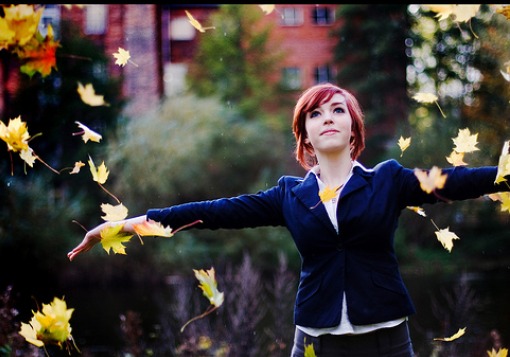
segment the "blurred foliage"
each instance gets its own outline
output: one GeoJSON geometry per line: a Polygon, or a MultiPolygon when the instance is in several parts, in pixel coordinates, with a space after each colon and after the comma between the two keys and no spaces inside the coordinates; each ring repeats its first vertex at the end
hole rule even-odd
{"type": "MultiPolygon", "coordinates": [[[[281,155],[286,154],[283,136],[261,121],[248,121],[232,108],[228,108],[212,97],[200,98],[192,94],[184,94],[165,99],[159,107],[139,118],[128,120],[117,130],[116,139],[108,146],[108,166],[111,171],[110,185],[111,189],[130,211],[129,215],[144,214],[147,209],[153,207],[163,207],[184,202],[233,196],[243,193],[262,190],[274,185],[282,171],[281,155]]],[[[245,249],[262,265],[271,263],[263,256],[272,256],[274,262],[277,257],[274,252],[293,244],[286,232],[257,229],[253,230],[209,232],[194,230],[175,234],[170,249],[167,242],[162,243],[160,257],[169,262],[190,265],[190,261],[200,264],[219,256],[234,259],[239,258],[245,249]]]]}
{"type": "MultiPolygon", "coordinates": [[[[421,92],[438,94],[439,104],[446,115],[444,119],[435,104],[423,104],[412,102],[409,121],[398,123],[395,138],[395,144],[400,136],[411,137],[411,145],[402,155],[396,145],[389,150],[389,156],[397,158],[408,167],[430,168],[434,165],[442,167],[452,166],[446,160],[454,146],[452,139],[458,135],[459,129],[469,128],[472,133],[478,133],[478,151],[466,155],[465,160],[469,167],[484,165],[497,165],[503,142],[509,138],[508,107],[509,87],[500,72],[508,58],[509,43],[506,39],[510,31],[509,22],[502,15],[494,14],[490,8],[484,5],[470,23],[455,24],[451,19],[437,21],[436,14],[414,4],[409,11],[412,25],[407,43],[407,52],[411,59],[411,65],[407,67],[408,88],[410,95],[421,92]]],[[[456,243],[451,253],[437,255],[443,256],[444,264],[479,265],[486,263],[495,265],[507,263],[510,248],[504,234],[510,218],[507,213],[500,213],[499,204],[485,197],[480,199],[424,207],[428,217],[424,219],[417,219],[414,213],[403,215],[400,226],[400,237],[405,232],[407,249],[416,250],[442,249],[434,234],[435,228],[430,221],[431,218],[441,228],[448,227],[460,237],[460,241],[456,243]]],[[[423,261],[426,256],[417,250],[416,261],[423,261]]]]}
{"type": "MultiPolygon", "coordinates": [[[[211,15],[208,21],[210,25],[215,27],[215,31],[207,31],[201,35],[197,51],[190,65],[187,80],[190,90],[200,96],[218,96],[225,105],[235,107],[247,119],[255,119],[260,121],[264,116],[264,110],[282,110],[274,104],[278,94],[278,88],[275,84],[275,73],[284,54],[274,39],[268,42],[273,24],[269,23],[262,25],[263,12],[254,4],[222,4],[217,12],[211,15]]],[[[273,122],[277,127],[281,128],[281,123],[273,122]]]]}

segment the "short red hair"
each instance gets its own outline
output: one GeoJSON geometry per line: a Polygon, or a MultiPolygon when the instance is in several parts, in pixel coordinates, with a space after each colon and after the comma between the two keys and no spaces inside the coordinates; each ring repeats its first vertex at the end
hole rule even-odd
{"type": "Polygon", "coordinates": [[[336,94],[340,94],[345,98],[347,107],[352,119],[352,135],[350,140],[351,152],[351,159],[356,160],[359,156],[365,147],[365,137],[364,114],[359,103],[353,94],[346,90],[330,83],[323,83],[311,87],[305,90],[300,96],[295,106],[294,111],[292,128],[296,141],[295,155],[297,160],[304,169],[308,170],[318,163],[311,144],[306,142],[307,135],[305,125],[306,114],[314,110],[324,103],[328,101],[336,94]]]}

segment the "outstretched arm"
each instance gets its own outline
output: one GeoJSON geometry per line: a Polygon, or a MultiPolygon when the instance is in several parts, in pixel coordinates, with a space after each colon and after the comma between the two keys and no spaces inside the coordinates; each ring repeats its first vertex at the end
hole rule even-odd
{"type": "MultiPolygon", "coordinates": [[[[68,253],[68,258],[72,261],[78,254],[86,252],[93,248],[93,246],[101,241],[101,231],[112,224],[112,222],[105,222],[101,224],[88,231],[85,236],[81,243],[68,253]]],[[[134,217],[113,223],[117,224],[123,224],[122,232],[135,234],[134,225],[143,223],[147,219],[145,215],[134,217]]]]}

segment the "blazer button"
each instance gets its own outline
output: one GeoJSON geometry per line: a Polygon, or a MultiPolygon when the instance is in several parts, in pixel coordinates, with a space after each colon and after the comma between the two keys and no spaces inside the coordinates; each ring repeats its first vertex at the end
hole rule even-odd
{"type": "Polygon", "coordinates": [[[344,248],[344,247],[343,243],[338,243],[336,246],[336,250],[338,251],[342,251],[344,248]]]}

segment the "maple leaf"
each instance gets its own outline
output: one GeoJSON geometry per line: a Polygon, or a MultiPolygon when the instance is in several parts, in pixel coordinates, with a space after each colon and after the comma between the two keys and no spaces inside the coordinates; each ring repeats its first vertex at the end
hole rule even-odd
{"type": "Polygon", "coordinates": [[[304,353],[304,357],[316,357],[316,355],[313,344],[314,343],[308,344],[305,343],[304,346],[305,348],[304,353]]]}
{"type": "Polygon", "coordinates": [[[402,156],[404,151],[410,146],[411,142],[411,137],[405,138],[401,136],[400,137],[398,143],[399,146],[401,150],[401,158],[402,156]]]}
{"type": "Polygon", "coordinates": [[[271,14],[274,10],[275,9],[275,5],[273,4],[267,4],[265,5],[258,5],[266,15],[267,15],[271,14]]]}
{"type": "Polygon", "coordinates": [[[449,227],[448,227],[444,229],[438,229],[440,230],[435,232],[435,233],[439,242],[443,245],[444,248],[450,252],[452,252],[451,251],[453,247],[453,240],[456,239],[461,239],[454,233],[449,231],[449,227]]]}
{"type": "Polygon", "coordinates": [[[29,323],[21,323],[20,334],[30,343],[38,347],[42,347],[45,345],[58,345],[61,349],[64,343],[72,340],[70,320],[75,309],[68,309],[65,301],[55,297],[51,303],[42,305],[42,311],[33,312],[33,315],[29,323]]]}
{"type": "Polygon", "coordinates": [[[193,318],[186,322],[181,328],[181,332],[183,332],[186,326],[190,323],[196,320],[204,317],[212,312],[218,308],[223,304],[224,300],[224,293],[218,291],[217,286],[217,282],[215,276],[215,271],[212,266],[208,271],[202,269],[200,270],[193,269],[195,276],[199,281],[199,286],[202,291],[204,296],[209,300],[211,304],[205,312],[200,315],[193,318]]]}
{"type": "Polygon", "coordinates": [[[27,163],[30,167],[33,167],[33,165],[38,157],[34,154],[32,149],[29,147],[28,149],[24,150],[21,151],[19,155],[21,159],[27,163]]]}
{"type": "Polygon", "coordinates": [[[48,25],[48,29],[46,37],[43,40],[42,36],[38,33],[32,38],[28,44],[16,51],[19,57],[23,62],[20,68],[20,71],[32,77],[36,73],[40,73],[43,78],[51,74],[53,69],[57,69],[56,60],[56,49],[61,46],[58,41],[54,41],[53,29],[51,25],[48,25]]]}
{"type": "Polygon", "coordinates": [[[500,157],[499,157],[497,174],[495,179],[495,183],[498,183],[503,182],[508,180],[504,177],[510,174],[510,141],[505,141],[502,150],[500,157]]]}
{"type": "Polygon", "coordinates": [[[10,28],[10,24],[5,18],[1,17],[0,18],[0,50],[4,49],[8,49],[10,45],[14,43],[14,38],[16,33],[10,28]]]}
{"type": "Polygon", "coordinates": [[[506,17],[507,20],[510,20],[510,5],[504,5],[496,8],[496,13],[501,14],[506,17]]]}
{"type": "Polygon", "coordinates": [[[335,188],[331,188],[328,186],[327,185],[324,189],[319,192],[320,201],[324,203],[333,199],[336,197],[338,190],[342,187],[340,186],[339,186],[335,188]]]}
{"type": "Polygon", "coordinates": [[[124,66],[126,65],[130,58],[130,52],[119,47],[118,51],[117,53],[113,53],[113,55],[116,59],[115,64],[116,64],[123,67],[124,66]]]}
{"type": "Polygon", "coordinates": [[[8,6],[3,7],[5,21],[9,24],[9,29],[15,32],[15,35],[13,36],[9,45],[14,46],[23,46],[31,40],[37,32],[40,19],[45,8],[41,7],[36,11],[34,5],[24,4],[18,4],[20,5],[8,6]]]}
{"type": "Polygon", "coordinates": [[[82,139],[86,144],[89,140],[91,141],[99,143],[103,136],[90,129],[86,126],[78,121],[74,121],[82,130],[82,131],[75,133],[72,134],[75,135],[82,135],[82,139]]]}
{"type": "Polygon", "coordinates": [[[91,173],[93,177],[93,180],[99,183],[100,184],[104,184],[107,180],[109,173],[109,172],[105,165],[104,160],[102,163],[97,169],[91,157],[89,155],[89,161],[88,161],[90,168],[91,173]]]}
{"type": "Polygon", "coordinates": [[[508,355],[508,349],[504,348],[498,349],[498,351],[496,351],[493,347],[491,351],[487,351],[489,357],[507,357],[508,355]]]}
{"type": "Polygon", "coordinates": [[[416,206],[407,206],[406,208],[424,217],[426,217],[425,210],[424,212],[423,208],[416,206]]]}
{"type": "Polygon", "coordinates": [[[435,94],[431,93],[427,93],[422,92],[415,94],[412,98],[421,103],[435,103],[439,109],[444,119],[446,116],[439,105],[438,100],[437,102],[438,98],[435,94]]]}
{"type": "Polygon", "coordinates": [[[448,4],[442,5],[438,4],[436,5],[422,5],[422,7],[426,9],[437,13],[438,14],[434,17],[437,17],[439,21],[447,19],[449,16],[453,14],[455,5],[448,4]]]}
{"type": "Polygon", "coordinates": [[[108,221],[118,221],[122,220],[126,218],[128,214],[128,209],[121,203],[115,206],[105,203],[107,204],[101,204],[101,208],[102,210],[105,214],[105,216],[102,216],[103,220],[108,221]]]}
{"type": "Polygon", "coordinates": [[[434,338],[435,341],[439,341],[450,342],[459,338],[465,334],[465,332],[466,328],[460,328],[457,333],[456,333],[450,337],[438,338],[434,338]]]}
{"type": "Polygon", "coordinates": [[[13,119],[9,119],[8,125],[6,125],[0,120],[0,137],[7,145],[9,151],[17,152],[29,149],[28,143],[30,136],[28,132],[27,124],[21,120],[21,115],[13,119]]]}
{"type": "Polygon", "coordinates": [[[85,164],[83,162],[79,161],[77,163],[76,161],[73,168],[70,172],[70,174],[76,174],[80,172],[81,167],[85,166],[85,164]]]}
{"type": "Polygon", "coordinates": [[[446,157],[446,160],[451,164],[454,166],[461,166],[466,165],[468,164],[463,161],[464,156],[464,152],[458,152],[454,150],[453,149],[449,156],[446,157]]]}
{"type": "Polygon", "coordinates": [[[436,189],[440,189],[443,188],[447,178],[447,174],[443,174],[440,168],[435,166],[429,171],[418,169],[414,169],[414,173],[420,182],[420,186],[424,192],[430,193],[436,189]]]}
{"type": "Polygon", "coordinates": [[[108,106],[109,104],[104,101],[104,96],[102,95],[96,95],[95,91],[91,83],[89,83],[84,86],[79,82],[78,83],[78,88],[77,90],[83,102],[91,106],[108,106]]]}
{"type": "Polygon", "coordinates": [[[126,255],[125,248],[123,243],[129,241],[133,236],[132,234],[121,231],[124,225],[122,224],[108,226],[101,230],[100,234],[102,239],[101,238],[101,243],[105,251],[109,254],[110,250],[117,254],[121,254],[126,255]]]}
{"type": "Polygon", "coordinates": [[[197,270],[193,269],[195,276],[200,283],[199,286],[203,292],[203,295],[209,300],[211,304],[217,307],[221,306],[224,301],[224,293],[218,291],[217,286],[217,282],[215,276],[215,270],[212,266],[210,270],[197,270]]]}
{"type": "Polygon", "coordinates": [[[455,4],[453,11],[454,21],[457,22],[466,22],[468,21],[475,16],[479,9],[480,8],[480,4],[457,4],[456,6],[455,4]]]}
{"type": "Polygon", "coordinates": [[[458,136],[452,139],[455,145],[454,150],[459,153],[465,153],[480,150],[476,147],[477,143],[477,139],[478,133],[472,135],[468,128],[463,129],[459,129],[458,136]]]}
{"type": "Polygon", "coordinates": [[[192,16],[193,15],[186,10],[185,11],[191,25],[200,32],[203,33],[207,30],[211,29],[215,29],[215,27],[204,27],[192,16]]]}
{"type": "Polygon", "coordinates": [[[501,200],[501,205],[500,210],[501,212],[505,212],[506,211],[510,213],[510,193],[506,192],[504,193],[502,193],[501,200]]]}
{"type": "Polygon", "coordinates": [[[154,221],[150,220],[151,221],[144,221],[143,223],[132,225],[136,233],[142,236],[151,236],[172,237],[174,234],[172,228],[168,226],[164,226],[159,222],[154,221]]]}
{"type": "Polygon", "coordinates": [[[129,62],[138,67],[138,65],[132,61],[130,60],[131,56],[129,51],[119,47],[118,52],[113,54],[113,55],[116,59],[116,60],[115,64],[119,64],[118,65],[123,67],[129,62]]]}

